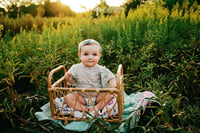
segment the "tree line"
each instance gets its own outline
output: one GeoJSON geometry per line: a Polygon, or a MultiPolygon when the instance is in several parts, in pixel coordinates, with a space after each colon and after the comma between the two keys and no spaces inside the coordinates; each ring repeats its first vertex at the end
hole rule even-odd
{"type": "MultiPolygon", "coordinates": [[[[33,0],[28,0],[25,2],[22,0],[14,0],[16,1],[10,0],[2,0],[0,3],[0,16],[7,16],[10,18],[15,18],[20,17],[26,14],[29,14],[33,16],[33,17],[37,16],[44,17],[57,17],[59,16],[64,17],[69,16],[67,17],[72,17],[76,15],[76,13],[67,5],[62,4],[60,0],[55,0],[57,1],[53,2],[50,0],[38,0],[33,2],[33,0]]],[[[125,17],[126,16],[128,16],[129,11],[132,10],[136,9],[138,6],[147,2],[154,1],[152,0],[124,0],[125,2],[120,6],[124,8],[125,17]]],[[[100,0],[100,4],[96,5],[96,6],[92,11],[92,16],[95,18],[101,15],[107,16],[113,14],[109,12],[106,10],[110,7],[109,6],[106,2],[106,0],[100,0]],[[101,8],[100,13],[99,10],[95,10],[101,8]]],[[[179,4],[180,8],[184,2],[183,0],[160,0],[158,1],[162,3],[163,7],[167,8],[171,11],[174,6],[174,5],[179,4]]],[[[187,8],[191,8],[190,7],[194,2],[198,2],[198,6],[200,4],[200,0],[185,0],[189,3],[187,8]]]]}
{"type": "Polygon", "coordinates": [[[11,0],[8,2],[11,4],[7,5],[6,0],[3,0],[0,4],[1,6],[5,6],[0,8],[0,16],[7,16],[11,18],[15,18],[20,17],[26,14],[29,14],[33,16],[33,17],[37,16],[44,17],[52,17],[61,16],[63,17],[70,16],[68,17],[75,16],[76,13],[73,11],[71,9],[68,5],[65,5],[63,4],[58,0],[54,2],[52,2],[49,0],[38,0],[37,4],[35,1],[33,4],[32,0],[29,1],[25,3],[19,1],[19,0],[14,2],[11,0]]]}

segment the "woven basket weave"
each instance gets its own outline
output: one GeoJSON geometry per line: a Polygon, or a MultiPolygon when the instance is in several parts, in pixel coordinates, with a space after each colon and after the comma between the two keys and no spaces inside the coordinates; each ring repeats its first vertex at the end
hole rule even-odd
{"type": "Polygon", "coordinates": [[[58,120],[63,120],[65,121],[65,125],[68,121],[83,121],[89,118],[86,117],[82,118],[84,117],[78,118],[79,117],[74,117],[74,111],[72,110],[67,114],[62,113],[61,109],[59,109],[55,103],[55,99],[58,98],[60,98],[66,96],[66,95],[74,92],[79,93],[81,93],[94,92],[98,94],[104,92],[112,94],[113,96],[115,95],[117,99],[118,110],[118,114],[114,116],[111,116],[109,111],[108,113],[108,117],[103,119],[106,121],[111,122],[116,122],[120,123],[122,119],[123,106],[124,102],[124,94],[123,75],[123,69],[121,63],[118,67],[117,73],[116,76],[117,88],[72,88],[67,85],[67,81],[64,78],[64,76],[57,78],[59,80],[54,81],[55,79],[55,73],[61,72],[64,73],[60,75],[64,75],[66,72],[65,66],[62,65],[50,71],[48,78],[48,89],[50,101],[51,113],[52,118],[58,120]]]}

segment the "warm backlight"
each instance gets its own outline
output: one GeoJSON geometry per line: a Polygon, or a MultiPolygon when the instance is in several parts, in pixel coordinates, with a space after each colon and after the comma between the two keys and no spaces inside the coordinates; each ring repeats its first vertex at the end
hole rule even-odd
{"type": "MultiPolygon", "coordinates": [[[[67,5],[70,6],[71,9],[76,12],[82,12],[87,11],[93,9],[96,5],[100,3],[100,0],[61,0],[62,3],[67,5]]],[[[106,0],[106,3],[110,6],[119,6],[124,2],[126,1],[124,0],[106,0]]]]}

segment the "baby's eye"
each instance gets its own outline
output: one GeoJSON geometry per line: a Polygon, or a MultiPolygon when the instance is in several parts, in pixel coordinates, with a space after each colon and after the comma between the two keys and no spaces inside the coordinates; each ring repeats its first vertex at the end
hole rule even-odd
{"type": "Polygon", "coordinates": [[[89,55],[87,54],[89,53],[84,53],[85,56],[89,55]]]}
{"type": "Polygon", "coordinates": [[[95,54],[94,52],[93,56],[97,56],[96,52],[95,54]]]}

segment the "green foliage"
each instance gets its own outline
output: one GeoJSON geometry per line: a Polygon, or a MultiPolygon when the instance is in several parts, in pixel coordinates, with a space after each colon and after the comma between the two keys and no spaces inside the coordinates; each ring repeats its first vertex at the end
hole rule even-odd
{"type": "Polygon", "coordinates": [[[75,16],[75,13],[71,10],[69,6],[65,5],[64,5],[59,1],[54,2],[50,2],[50,0],[49,0],[47,1],[46,1],[43,7],[44,7],[45,12],[44,16],[49,17],[62,16],[62,17],[66,16],[70,17],[75,16]]]}
{"type": "MultiPolygon", "coordinates": [[[[200,35],[200,27],[199,6],[196,2],[187,10],[180,8],[174,7],[171,12],[167,9],[158,4],[153,3],[151,4],[146,4],[129,13],[127,19],[123,16],[117,17],[101,17],[97,19],[93,19],[89,16],[70,18],[46,18],[26,16],[21,18],[14,19],[4,18],[0,19],[1,24],[4,24],[3,28],[14,33],[13,38],[7,32],[0,41],[0,85],[2,89],[0,91],[0,113],[4,120],[7,120],[14,127],[19,126],[24,129],[32,129],[36,127],[45,131],[50,132],[54,129],[62,128],[48,123],[38,123],[33,114],[40,109],[38,108],[48,101],[47,85],[46,81],[49,71],[61,64],[66,65],[67,70],[72,64],[80,62],[77,55],[77,44],[81,41],[87,38],[93,38],[100,42],[103,48],[103,55],[100,64],[105,65],[115,73],[119,64],[123,64],[124,72],[125,91],[129,93],[147,90],[154,92],[162,105],[152,105],[141,118],[139,125],[133,130],[144,132],[199,132],[199,110],[200,66],[200,35]],[[193,10],[192,6],[199,10],[193,10]]],[[[108,131],[103,127],[108,127],[109,131],[114,131],[114,127],[107,125],[103,120],[98,119],[94,124],[90,130],[95,131],[108,131]]]]}
{"type": "Polygon", "coordinates": [[[4,28],[3,25],[0,24],[0,39],[2,36],[2,32],[4,28]]]}
{"type": "Polygon", "coordinates": [[[107,11],[109,7],[105,0],[100,0],[100,4],[99,5],[95,5],[97,6],[93,8],[95,9],[92,10],[92,17],[95,18],[96,18],[102,15],[106,16],[109,15],[107,11]]]}
{"type": "Polygon", "coordinates": [[[196,2],[198,2],[199,5],[200,3],[198,0],[163,0],[164,2],[163,6],[167,8],[171,11],[174,7],[176,5],[181,5],[178,7],[184,7],[186,11],[187,10],[192,6],[190,5],[192,5],[196,2]]]}
{"type": "Polygon", "coordinates": [[[143,4],[144,1],[147,1],[145,0],[127,0],[127,1],[124,5],[126,10],[125,11],[125,15],[128,16],[128,12],[132,9],[132,10],[137,9],[138,6],[142,4],[143,4]]]}

